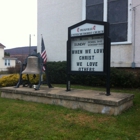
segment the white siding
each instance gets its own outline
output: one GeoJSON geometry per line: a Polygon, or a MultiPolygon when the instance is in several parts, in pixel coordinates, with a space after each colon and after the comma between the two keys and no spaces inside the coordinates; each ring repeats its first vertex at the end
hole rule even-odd
{"type": "Polygon", "coordinates": [[[1,48],[0,46],[0,58],[1,60],[4,56],[4,48],[3,47],[1,48]]]}
{"type": "Polygon", "coordinates": [[[4,58],[3,60],[4,54],[4,48],[3,47],[1,48],[0,46],[0,71],[5,71],[6,69],[4,64],[5,62],[4,58]]]}
{"type": "MultiPolygon", "coordinates": [[[[41,33],[43,36],[47,54],[48,56],[48,61],[61,61],[66,60],[66,42],[68,38],[67,33],[69,25],[70,26],[82,21],[85,17],[85,0],[68,0],[70,1],[62,0],[38,0],[38,49],[37,47],[38,52],[41,52],[41,33]]],[[[127,43],[123,44],[112,44],[111,49],[111,66],[114,67],[131,67],[133,61],[134,62],[136,63],[136,67],[140,67],[140,42],[139,44],[140,36],[140,22],[139,18],[140,14],[140,1],[138,0],[129,0],[129,3],[130,2],[128,6],[130,12],[128,21],[129,19],[129,24],[131,28],[129,30],[129,39],[127,43]],[[135,9],[135,31],[134,28],[134,14],[133,7],[134,7],[137,6],[135,9]]]]}
{"type": "Polygon", "coordinates": [[[114,46],[115,45],[111,46],[111,67],[131,67],[132,61],[132,45],[116,45],[114,46]]]}
{"type": "Polygon", "coordinates": [[[48,61],[61,61],[66,60],[66,42],[68,38],[68,27],[78,22],[82,21],[82,0],[68,0],[70,1],[64,0],[38,0],[38,38],[37,47],[38,45],[37,51],[40,52],[41,52],[41,35],[42,33],[43,37],[47,54],[48,58],[48,61]]]}
{"type": "Polygon", "coordinates": [[[15,67],[16,65],[16,60],[10,60],[10,67],[15,67]]]}
{"type": "MultiPolygon", "coordinates": [[[[135,32],[133,29],[133,47],[135,48],[134,51],[134,59],[136,63],[136,67],[140,67],[140,1],[138,0],[133,0],[133,7],[135,7],[135,12],[133,9],[133,22],[135,25],[135,32]],[[135,17],[134,19],[134,15],[135,13],[135,17]]],[[[133,26],[134,28],[134,25],[133,26]]]]}
{"type": "Polygon", "coordinates": [[[0,46],[0,71],[7,71],[7,67],[15,67],[16,65],[16,60],[15,59],[7,58],[3,59],[4,57],[4,48],[3,47],[1,48],[0,46]],[[5,66],[5,59],[9,59],[10,61],[10,66],[5,66]]]}

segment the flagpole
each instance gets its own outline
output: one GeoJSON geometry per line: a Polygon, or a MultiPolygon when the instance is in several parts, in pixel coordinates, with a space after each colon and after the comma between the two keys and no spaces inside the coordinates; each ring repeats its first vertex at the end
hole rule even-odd
{"type": "MultiPolygon", "coordinates": [[[[41,75],[41,80],[43,83],[43,72],[41,75]]],[[[41,41],[42,39],[42,33],[41,35],[41,41]]],[[[41,53],[41,50],[40,51],[41,53]]]]}
{"type": "Polygon", "coordinates": [[[43,36],[41,33],[41,38],[42,40],[43,36]]]}
{"type": "MultiPolygon", "coordinates": [[[[42,43],[43,36],[41,33],[41,41],[42,43]]],[[[40,52],[42,53],[42,46],[41,44],[41,48],[40,52]]]]}
{"type": "Polygon", "coordinates": [[[41,33],[41,38],[42,36],[41,41],[41,56],[43,59],[43,71],[45,72],[46,76],[46,81],[49,88],[53,88],[50,82],[50,78],[48,77],[50,77],[48,72],[48,68],[46,63],[47,61],[47,56],[45,48],[45,44],[43,39],[43,35],[41,33]]]}

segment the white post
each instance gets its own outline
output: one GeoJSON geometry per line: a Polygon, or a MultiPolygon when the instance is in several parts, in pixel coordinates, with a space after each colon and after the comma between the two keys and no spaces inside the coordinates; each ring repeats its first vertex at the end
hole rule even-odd
{"type": "Polygon", "coordinates": [[[108,5],[107,0],[104,0],[103,7],[104,7],[103,16],[103,21],[107,22],[107,13],[108,5]]]}

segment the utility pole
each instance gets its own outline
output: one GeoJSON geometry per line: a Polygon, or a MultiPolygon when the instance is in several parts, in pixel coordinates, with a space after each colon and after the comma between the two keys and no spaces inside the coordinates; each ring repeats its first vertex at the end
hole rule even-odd
{"type": "Polygon", "coordinates": [[[31,34],[29,34],[29,56],[31,52],[31,34]]]}

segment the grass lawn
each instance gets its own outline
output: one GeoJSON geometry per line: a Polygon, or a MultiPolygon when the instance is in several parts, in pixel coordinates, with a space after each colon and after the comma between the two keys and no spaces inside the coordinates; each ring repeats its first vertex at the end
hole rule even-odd
{"type": "MultiPolygon", "coordinates": [[[[134,100],[134,106],[120,115],[116,116],[111,116],[100,114],[96,114],[85,111],[68,109],[60,106],[50,105],[38,103],[29,102],[17,100],[6,99],[0,98],[0,140],[140,140],[140,89],[111,89],[111,91],[116,92],[130,93],[135,95],[134,100]]],[[[103,89],[95,88],[80,86],[73,86],[73,88],[89,89],[100,90],[105,90],[103,89]]],[[[52,85],[55,86],[64,87],[66,86],[60,85],[52,85]]]]}

